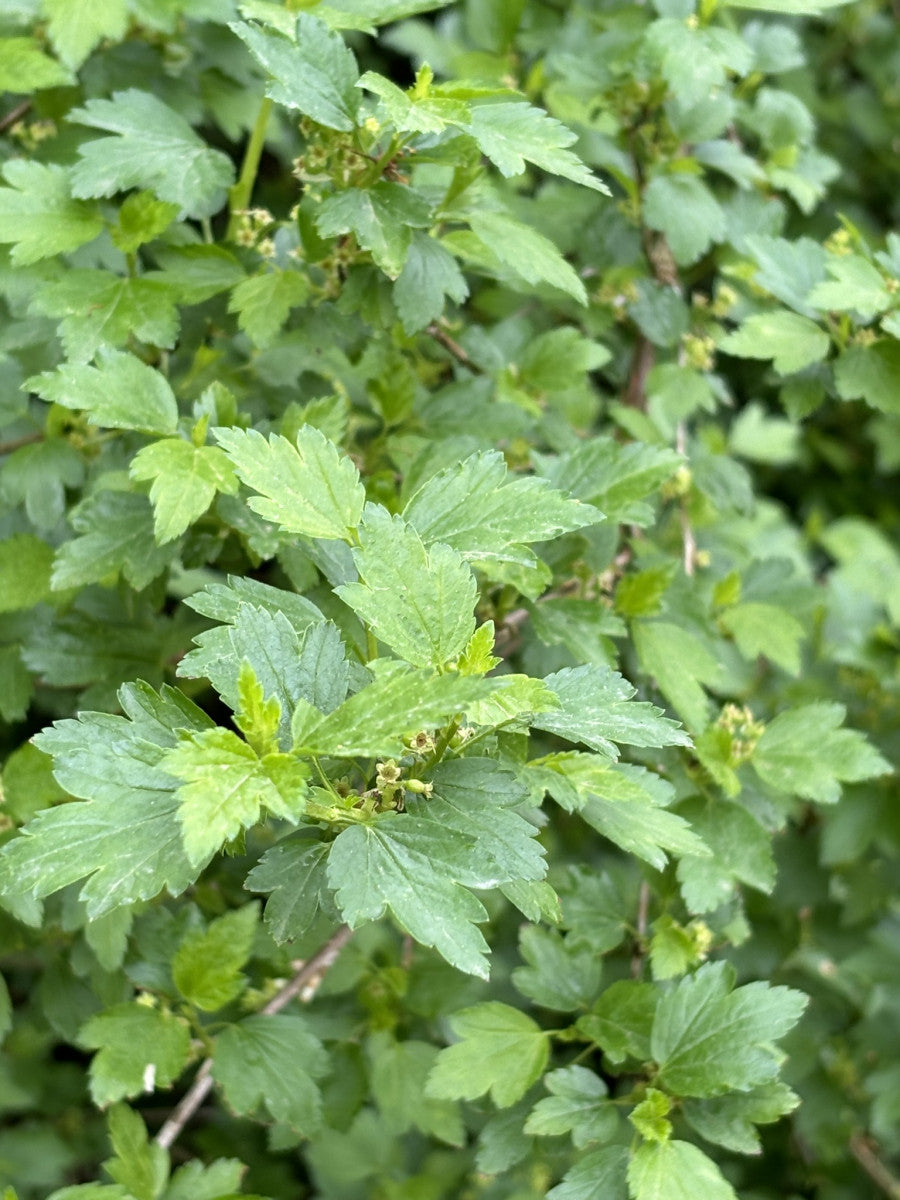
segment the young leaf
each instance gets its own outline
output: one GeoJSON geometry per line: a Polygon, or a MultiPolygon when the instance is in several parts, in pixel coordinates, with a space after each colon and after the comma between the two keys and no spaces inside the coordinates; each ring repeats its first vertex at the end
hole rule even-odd
{"type": "Polygon", "coordinates": [[[798,1023],[808,1001],[799,991],[753,982],[732,991],[733,973],[727,963],[706,964],[658,1001],[651,1038],[651,1052],[659,1067],[659,1083],[675,1095],[705,1098],[748,1089],[771,1082],[779,1072],[779,1053],[773,1044],[798,1023]]]}
{"type": "Polygon", "coordinates": [[[184,782],[178,791],[179,813],[187,856],[196,865],[203,863],[243,829],[257,823],[264,807],[275,816],[296,821],[304,810],[308,769],[289,755],[272,754],[259,758],[253,749],[229,730],[217,728],[193,734],[164,756],[160,763],[164,770],[184,782]]]}
{"type": "Polygon", "coordinates": [[[169,1156],[162,1146],[148,1140],[146,1127],[140,1116],[124,1105],[118,1103],[110,1110],[109,1119],[110,1138],[116,1155],[103,1164],[105,1170],[114,1181],[125,1187],[134,1200],[157,1200],[165,1187],[169,1174],[169,1156]]]}
{"type": "Polygon", "coordinates": [[[890,773],[891,765],[858,731],[840,728],[845,716],[845,708],[841,704],[819,702],[784,712],[769,723],[755,750],[752,761],[756,772],[765,783],[776,790],[826,804],[837,803],[841,794],[841,783],[857,782],[890,773]]]}
{"type": "Polygon", "coordinates": [[[356,88],[359,72],[354,55],[340,36],[311,14],[300,13],[297,19],[295,40],[244,22],[229,26],[244,42],[271,77],[265,93],[282,106],[297,110],[330,129],[349,131],[354,128],[359,99],[356,88]]]}
{"type": "Polygon", "coordinates": [[[238,484],[231,464],[224,452],[214,447],[197,447],[180,438],[166,438],[144,447],[132,459],[129,472],[135,480],[152,480],[150,497],[154,510],[154,526],[157,542],[162,545],[178,537],[205,512],[218,492],[232,494],[237,490],[238,484]]]}
{"type": "Polygon", "coordinates": [[[831,348],[828,334],[807,317],[782,310],[772,312],[752,315],[745,320],[739,329],[719,341],[719,348],[726,353],[740,357],[758,359],[772,359],[775,370],[782,375],[791,374],[823,359],[831,348]]]}
{"type": "Polygon", "coordinates": [[[77,70],[102,40],[120,41],[124,36],[128,25],[128,12],[126,0],[43,0],[43,11],[48,17],[48,31],[53,48],[61,60],[73,70],[77,70]]]}
{"type": "Polygon", "coordinates": [[[209,148],[194,132],[183,117],[152,94],[133,88],[113,93],[112,99],[89,99],[82,108],[71,109],[67,119],[114,135],[89,141],[79,146],[80,159],[71,170],[73,195],[80,197],[106,197],[135,187],[149,189],[162,200],[177,204],[185,215],[196,218],[207,217],[221,207],[234,176],[231,161],[224,153],[209,148]]]}
{"type": "Polygon", "coordinates": [[[3,168],[3,176],[11,186],[0,188],[0,242],[12,244],[10,255],[13,265],[27,265],[58,254],[74,250],[97,237],[103,231],[103,221],[95,205],[72,199],[69,188],[69,173],[64,167],[12,158],[3,168]]]}
{"type": "Polygon", "coordinates": [[[187,1065],[190,1054],[190,1027],[184,1019],[146,1004],[131,1002],[113,1005],[90,1019],[79,1032],[78,1041],[85,1048],[97,1051],[90,1065],[90,1093],[99,1107],[142,1094],[148,1087],[167,1088],[178,1078],[187,1065]]]}
{"type": "Polygon", "coordinates": [[[483,104],[474,106],[468,128],[483,152],[507,177],[523,173],[527,161],[550,173],[567,178],[595,190],[610,194],[608,188],[598,180],[568,147],[578,139],[575,134],[545,112],[527,103],[514,102],[483,104]]]}
{"type": "Polygon", "coordinates": [[[714,1163],[693,1144],[679,1141],[654,1141],[644,1143],[634,1153],[628,1166],[629,1197],[633,1200],[695,1200],[699,1194],[706,1200],[737,1200],[737,1195],[714,1163]]]}
{"type": "Polygon", "coordinates": [[[214,431],[215,437],[231,460],[241,480],[262,496],[248,500],[251,509],[290,532],[314,538],[352,540],[351,533],[359,523],[366,495],[353,462],[345,456],[314,427],[305,425],[299,432],[295,444],[280,435],[270,434],[268,441],[257,431],[220,428],[214,431]]]}
{"type": "Polygon", "coordinates": [[[247,982],[241,971],[249,957],[259,923],[259,903],[253,902],[239,909],[230,911],[210,923],[206,930],[189,933],[181,943],[172,961],[172,978],[177,988],[189,1003],[204,1011],[215,1012],[236,998],[247,982]]]}
{"type": "Polygon", "coordinates": [[[187,699],[168,687],[158,694],[145,684],[127,685],[118,694],[125,717],[86,712],[77,719],[61,721],[39,734],[35,742],[55,759],[54,771],[64,790],[88,803],[63,804],[37,815],[0,855],[0,889],[4,894],[45,896],[88,877],[79,894],[92,920],[118,906],[153,897],[165,887],[175,896],[192,883],[198,873],[185,856],[177,816],[176,780],[161,769],[160,761],[177,740],[175,729],[207,730],[213,723],[187,699]]]}
{"type": "Polygon", "coordinates": [[[403,512],[404,519],[415,528],[425,543],[440,542],[448,545],[476,564],[482,559],[532,564],[535,556],[524,547],[529,543],[547,540],[601,521],[604,517],[597,510],[554,489],[542,478],[511,475],[500,451],[489,451],[470,456],[458,465],[448,467],[434,475],[413,494],[403,512]]]}
{"type": "Polygon", "coordinates": [[[45,88],[54,88],[74,83],[74,77],[68,69],[44,53],[36,38],[30,37],[1,37],[0,42],[0,91],[22,94],[45,88]]]}
{"type": "Polygon", "coordinates": [[[319,1040],[311,1033],[302,1017],[283,1013],[270,1016],[253,1016],[227,1028],[216,1038],[213,1056],[213,1077],[221,1087],[228,1105],[238,1114],[253,1115],[262,1105],[275,1120],[306,1136],[312,1133],[321,1121],[321,1096],[315,1081],[328,1070],[328,1058],[319,1040]]]}
{"type": "Polygon", "coordinates": [[[228,308],[228,312],[237,314],[239,328],[248,334],[257,347],[264,348],[270,345],[284,325],[291,308],[302,304],[309,296],[309,283],[305,276],[294,270],[281,270],[273,269],[240,280],[232,290],[228,308]]]}
{"type": "Polygon", "coordinates": [[[91,422],[102,427],[131,429],[150,434],[167,435],[176,432],[178,416],[177,402],[164,376],[142,362],[135,355],[114,351],[101,353],[97,366],[65,364],[53,372],[45,372],[26,381],[26,386],[44,399],[76,411],[84,411],[91,422]]]}
{"type": "Polygon", "coordinates": [[[518,1101],[545,1070],[549,1052],[549,1036],[525,1013],[500,1002],[487,1002],[457,1012],[450,1020],[451,1029],[462,1040],[441,1051],[429,1078],[427,1092],[433,1097],[447,1099],[475,1099],[487,1093],[499,1108],[508,1107],[518,1101]]]}
{"type": "Polygon", "coordinates": [[[475,628],[474,609],[478,590],[470,570],[455,551],[439,542],[427,550],[415,529],[398,516],[391,517],[383,508],[370,504],[359,527],[360,547],[353,551],[361,582],[337,587],[336,592],[373,631],[378,638],[413,666],[441,668],[463,652],[475,628]]]}
{"type": "Polygon", "coordinates": [[[615,742],[639,746],[691,745],[690,738],[677,722],[663,716],[660,710],[648,703],[632,701],[636,689],[620,675],[606,668],[585,665],[577,668],[567,668],[547,677],[544,681],[561,702],[558,709],[538,714],[533,722],[536,727],[574,742],[581,742],[614,760],[619,757],[615,742]]]}

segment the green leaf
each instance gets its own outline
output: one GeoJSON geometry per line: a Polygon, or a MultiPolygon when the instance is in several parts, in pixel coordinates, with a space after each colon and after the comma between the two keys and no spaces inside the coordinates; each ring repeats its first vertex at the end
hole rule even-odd
{"type": "Polygon", "coordinates": [[[414,1040],[396,1041],[387,1032],[377,1031],[369,1038],[367,1047],[371,1064],[371,1079],[373,1096],[386,1125],[398,1136],[413,1128],[456,1146],[463,1146],[465,1131],[458,1104],[429,1097],[425,1092],[426,1081],[438,1055],[437,1048],[428,1043],[414,1040]]]}
{"type": "Polygon", "coordinates": [[[425,482],[408,501],[403,513],[404,519],[415,528],[425,543],[440,542],[450,546],[476,565],[483,561],[517,562],[531,566],[536,559],[526,544],[549,539],[596,523],[604,518],[597,510],[556,490],[544,479],[510,474],[500,451],[489,451],[470,456],[459,464],[445,468],[425,482]]]}
{"type": "Polygon", "coordinates": [[[371,824],[350,826],[333,843],[328,863],[328,880],[343,918],[353,928],[381,917],[388,907],[402,928],[419,943],[433,947],[458,970],[487,978],[487,944],[475,925],[488,919],[482,903],[463,886],[488,887],[498,883],[491,864],[470,861],[475,839],[445,828],[426,815],[390,814],[371,824]]]}
{"type": "Polygon", "coordinates": [[[826,804],[837,803],[841,794],[841,783],[858,782],[890,773],[892,768],[889,762],[869,744],[863,734],[855,730],[840,728],[847,713],[843,705],[822,701],[783,712],[768,724],[756,747],[752,760],[754,768],[762,780],[775,790],[826,804]]]}
{"type": "Polygon", "coordinates": [[[689,855],[682,857],[677,872],[686,906],[693,913],[711,912],[731,898],[735,879],[768,894],[773,889],[776,871],[770,834],[741,806],[723,801],[710,805],[698,800],[690,800],[679,806],[679,814],[689,821],[692,828],[712,852],[711,856],[696,858],[689,855]]]}
{"type": "Polygon", "coordinates": [[[896,383],[900,364],[900,342],[891,338],[883,338],[867,345],[851,345],[840,354],[834,365],[835,383],[838,394],[844,400],[863,399],[871,406],[889,414],[900,414],[900,400],[896,383]]]}
{"type": "Polygon", "coordinates": [[[727,7],[746,9],[753,9],[787,15],[809,15],[814,16],[820,13],[846,4],[850,0],[724,0],[727,7]]]}
{"type": "Polygon", "coordinates": [[[51,43],[59,58],[71,69],[77,70],[102,40],[119,41],[124,37],[128,24],[128,12],[126,0],[43,0],[43,9],[48,18],[48,31],[51,43]]]}
{"type": "Polygon", "coordinates": [[[300,428],[295,444],[280,435],[270,434],[268,441],[256,430],[216,429],[213,434],[231,460],[241,480],[264,498],[251,497],[248,503],[253,511],[281,526],[287,532],[300,533],[310,537],[350,541],[362,514],[365,495],[356,467],[319,430],[307,425],[300,428]]]}
{"type": "Polygon", "coordinates": [[[139,591],[165,570],[172,556],[171,550],[159,547],[155,541],[151,508],[146,496],[116,491],[100,491],[89,497],[71,513],[70,522],[79,536],[63,544],[58,550],[53,567],[52,586],[56,590],[98,582],[120,572],[139,591]]]}
{"type": "Polygon", "coordinates": [[[504,213],[484,211],[472,213],[469,218],[469,225],[488,255],[493,258],[502,266],[510,269],[528,283],[547,283],[570,296],[583,305],[587,303],[587,295],[583,283],[575,271],[566,261],[554,243],[531,227],[516,220],[504,213]]]}
{"type": "Polygon", "coordinates": [[[840,312],[857,312],[864,322],[872,321],[874,317],[892,306],[894,298],[886,285],[886,281],[876,267],[860,255],[852,254],[840,257],[829,257],[825,265],[833,280],[817,283],[808,296],[809,303],[816,308],[840,312]]]}
{"type": "Polygon", "coordinates": [[[360,546],[353,551],[361,582],[336,587],[336,592],[372,630],[378,638],[412,666],[441,668],[462,654],[475,628],[474,609],[478,593],[472,572],[457,552],[439,542],[427,550],[415,529],[400,516],[391,517],[381,506],[369,505],[359,526],[360,546]]]}
{"type": "Polygon", "coordinates": [[[250,746],[229,730],[217,728],[192,734],[164,756],[160,763],[163,769],[184,782],[178,791],[179,815],[183,830],[185,851],[194,865],[200,865],[242,830],[259,822],[264,807],[275,816],[296,821],[304,810],[308,769],[289,755],[269,754],[260,759],[250,746]]]}
{"type": "Polygon", "coordinates": [[[43,52],[37,40],[31,37],[2,37],[0,41],[0,92],[9,92],[15,94],[26,94],[40,89],[60,87],[74,83],[74,77],[68,69],[43,52]]]}
{"type": "Polygon", "coordinates": [[[575,1146],[581,1149],[595,1142],[608,1141],[615,1133],[619,1118],[616,1108],[609,1099],[607,1086],[594,1072],[582,1066],[574,1065],[547,1073],[542,1081],[551,1095],[539,1101],[526,1119],[525,1132],[536,1136],[557,1136],[570,1133],[575,1146]]]}
{"type": "Polygon", "coordinates": [[[671,449],[634,442],[624,445],[611,438],[591,437],[556,459],[540,459],[542,471],[556,487],[563,487],[572,495],[601,509],[611,521],[642,525],[650,524],[654,518],[654,510],[645,500],[683,464],[683,457],[671,449]]]}
{"type": "Polygon", "coordinates": [[[719,341],[719,350],[738,357],[756,359],[772,359],[775,370],[782,375],[791,374],[821,360],[827,355],[830,345],[829,335],[808,317],[782,310],[752,315],[745,320],[739,329],[719,341]]]}
{"type": "Polygon", "coordinates": [[[300,13],[297,19],[295,40],[246,23],[234,23],[230,27],[242,39],[271,78],[265,93],[282,106],[297,110],[330,129],[349,131],[354,128],[359,100],[356,86],[359,75],[356,59],[339,34],[331,32],[325,24],[310,14],[300,13]]]}
{"type": "Polygon", "coordinates": [[[628,1166],[628,1183],[630,1200],[695,1200],[699,1194],[706,1200],[737,1200],[737,1195],[714,1163],[695,1146],[690,1143],[675,1141],[655,1141],[642,1144],[632,1156],[628,1166]]]}
{"type": "Polygon", "coordinates": [[[686,1120],[705,1140],[737,1153],[759,1154],[761,1147],[756,1125],[773,1123],[794,1110],[800,1102],[798,1096],[783,1083],[775,1082],[742,1093],[701,1100],[686,1100],[681,1107],[686,1120]]]}
{"type": "Polygon", "coordinates": [[[12,244],[11,261],[17,265],[27,265],[58,254],[74,250],[97,237],[103,231],[103,221],[95,205],[72,199],[69,190],[69,173],[64,167],[13,158],[3,167],[3,176],[11,186],[0,189],[0,242],[12,244]]]}
{"type": "Polygon", "coordinates": [[[441,1051],[429,1078],[427,1092],[434,1097],[448,1099],[475,1099],[487,1093],[499,1108],[508,1107],[518,1101],[545,1070],[549,1052],[549,1035],[524,1013],[503,1003],[488,1002],[461,1010],[450,1018],[450,1026],[460,1041],[441,1051]]]}
{"type": "Polygon", "coordinates": [[[624,1147],[612,1146],[582,1156],[567,1173],[562,1181],[547,1193],[547,1200],[626,1200],[625,1177],[627,1158],[627,1151],[624,1147]]]}
{"type": "Polygon", "coordinates": [[[154,509],[154,529],[157,542],[162,545],[176,538],[204,514],[218,492],[233,494],[239,486],[231,464],[223,451],[214,447],[196,446],[179,438],[167,438],[143,447],[132,459],[129,470],[131,478],[142,481],[151,480],[150,498],[154,509]]]}
{"type": "Polygon", "coordinates": [[[0,541],[0,613],[30,608],[47,598],[50,593],[50,575],[53,553],[51,546],[31,534],[21,533],[0,541]]]}
{"type": "Polygon", "coordinates": [[[525,169],[527,161],[549,173],[557,175],[610,195],[609,190],[580,160],[568,147],[578,139],[574,133],[542,110],[527,103],[514,101],[503,103],[482,104],[473,108],[468,129],[483,152],[505,176],[520,175],[525,169]]]}
{"type": "Polygon", "coordinates": [[[592,1001],[599,987],[601,966],[593,949],[582,946],[571,947],[556,930],[546,930],[536,926],[525,926],[520,930],[519,947],[521,956],[529,965],[515,968],[511,976],[513,984],[520,993],[542,1007],[558,1011],[569,1012],[585,1007],[592,1001]]]}
{"type": "Polygon", "coordinates": [[[209,217],[223,205],[226,190],[234,180],[231,160],[221,152],[207,147],[181,115],[150,93],[133,88],[113,93],[112,99],[92,99],[69,113],[67,119],[114,135],[83,143],[79,148],[80,159],[72,169],[73,194],[80,197],[106,197],[135,187],[153,191],[160,199],[177,204],[184,215],[197,218],[209,217]]]}
{"type": "Polygon", "coordinates": [[[424,328],[443,314],[445,297],[462,304],[469,294],[468,285],[456,261],[436,238],[413,232],[402,269],[395,282],[393,295],[405,332],[410,335],[424,328]]]}
{"type": "Polygon", "coordinates": [[[283,327],[292,308],[301,305],[309,296],[309,280],[296,271],[272,269],[243,279],[233,288],[229,302],[228,312],[237,313],[239,328],[248,334],[254,343],[261,348],[269,346],[283,327]]]}
{"type": "Polygon", "coordinates": [[[658,175],[651,179],[644,192],[643,218],[648,227],[664,233],[676,263],[685,266],[695,263],[712,244],[724,240],[726,232],[725,214],[712,193],[696,175],[680,174],[658,175]]]}
{"type": "Polygon", "coordinates": [[[705,964],[691,977],[687,977],[658,1001],[651,1039],[651,1052],[659,1068],[659,1084],[678,1096],[711,1097],[731,1091],[743,1091],[775,1080],[781,1060],[774,1044],[799,1021],[808,999],[797,991],[760,982],[748,984],[732,991],[733,971],[727,963],[705,964]]]}
{"type": "Polygon", "coordinates": [[[709,701],[701,684],[714,685],[721,675],[720,665],[706,644],[691,632],[671,622],[642,620],[634,623],[633,634],[634,645],[643,670],[655,678],[657,686],[683,719],[688,729],[698,731],[706,725],[709,707],[709,701]]]}
{"type": "Polygon", "coordinates": [[[660,996],[659,989],[650,983],[621,980],[606,989],[595,1003],[590,1014],[580,1017],[576,1028],[602,1049],[612,1063],[619,1064],[630,1058],[642,1062],[650,1057],[650,1041],[656,1009],[660,996]]]}
{"type": "Polygon", "coordinates": [[[732,606],[723,613],[720,619],[721,624],[734,638],[736,644],[744,657],[753,662],[758,655],[763,655],[792,675],[800,672],[800,642],[806,638],[806,630],[799,620],[780,606],[757,602],[745,602],[732,606]]]}
{"type": "Polygon", "coordinates": [[[161,280],[177,289],[181,301],[186,304],[197,304],[238,284],[245,276],[244,271],[237,259],[223,247],[215,245],[190,245],[186,246],[167,246],[154,251],[156,259],[162,269],[161,280]]]}
{"type": "Polygon", "coordinates": [[[172,978],[177,988],[189,1003],[204,1011],[215,1012],[236,998],[244,988],[246,979],[241,972],[250,954],[259,923],[259,904],[255,902],[231,911],[211,922],[206,930],[189,933],[180,944],[172,962],[172,978]]]}
{"type": "Polygon", "coordinates": [[[360,77],[357,86],[372,92],[379,97],[386,117],[397,131],[430,134],[440,133],[448,126],[463,127],[468,124],[471,113],[470,106],[464,101],[435,94],[421,96],[417,94],[418,89],[412,89],[412,95],[404,91],[390,80],[375,72],[367,71],[360,77]]]}
{"type": "Polygon", "coordinates": [[[691,740],[675,721],[663,716],[660,710],[649,703],[632,701],[636,689],[616,672],[605,667],[585,665],[575,668],[567,668],[545,678],[544,682],[559,698],[560,708],[537,715],[533,723],[536,727],[574,742],[581,742],[614,760],[618,758],[617,742],[638,746],[657,747],[669,745],[691,745],[691,740]]]}
{"type": "Polygon", "coordinates": [[[361,249],[370,251],[375,262],[390,278],[397,279],[403,267],[412,236],[411,229],[427,227],[431,222],[431,206],[425,198],[407,186],[382,180],[371,187],[351,187],[334,193],[320,205],[316,219],[316,227],[323,238],[353,233],[361,249]]]}
{"type": "Polygon", "coordinates": [[[170,1087],[187,1066],[190,1054],[190,1027],[184,1019],[143,1003],[134,1002],[113,1005],[90,1019],[79,1032],[78,1041],[85,1048],[97,1051],[91,1062],[89,1080],[90,1092],[95,1104],[102,1107],[122,1099],[136,1096],[148,1090],[170,1087]]]}
{"type": "Polygon", "coordinates": [[[246,1169],[237,1159],[219,1159],[206,1166],[197,1160],[191,1160],[177,1169],[172,1176],[170,1184],[165,1194],[165,1200],[222,1200],[223,1197],[238,1193],[246,1169]]]}
{"type": "Polygon", "coordinates": [[[269,893],[265,911],[265,925],[278,944],[302,938],[311,926],[321,908],[331,908],[326,872],[330,843],[312,839],[308,830],[286,838],[267,851],[248,875],[244,885],[247,890],[269,893]]]}
{"type": "Polygon", "coordinates": [[[163,375],[149,367],[134,355],[115,351],[101,353],[97,366],[64,364],[52,372],[45,372],[26,381],[26,386],[42,398],[76,411],[84,411],[91,423],[108,428],[131,429],[150,434],[167,435],[176,432],[178,417],[177,405],[173,392],[163,375]]]}
{"type": "Polygon", "coordinates": [[[56,281],[51,281],[39,289],[33,302],[34,311],[60,319],[60,333],[67,356],[72,363],[88,363],[102,346],[121,346],[136,338],[154,346],[174,348],[179,326],[175,292],[167,283],[144,277],[121,277],[106,271],[88,270],[70,270],[56,281]]]}
{"type": "Polygon", "coordinates": [[[262,1107],[277,1121],[282,1122],[297,1132],[310,1135],[321,1122],[321,1097],[315,1081],[328,1070],[328,1058],[319,1040],[309,1031],[303,1018],[295,1015],[277,1014],[272,1016],[253,1016],[227,1028],[216,1039],[213,1056],[213,1077],[222,1089],[226,1102],[237,1114],[254,1115],[262,1107]]]}
{"type": "Polygon", "coordinates": [[[175,689],[165,688],[159,695],[145,684],[127,685],[118,694],[125,717],[99,713],[82,713],[78,719],[58,722],[38,735],[36,745],[54,757],[54,772],[63,789],[88,803],[64,804],[40,813],[0,854],[0,889],[4,894],[45,896],[88,877],[78,896],[86,903],[88,918],[94,919],[116,907],[156,896],[164,887],[176,896],[194,881],[197,873],[185,856],[177,814],[176,780],[162,770],[159,762],[176,741],[176,728],[206,729],[211,720],[175,689]]]}
{"type": "Polygon", "coordinates": [[[169,1174],[169,1159],[166,1150],[160,1145],[148,1141],[147,1130],[141,1117],[126,1106],[117,1103],[110,1111],[108,1118],[111,1142],[116,1156],[103,1164],[104,1169],[115,1182],[123,1186],[135,1200],[157,1200],[165,1187],[169,1174]]]}
{"type": "Polygon", "coordinates": [[[178,206],[158,200],[149,192],[137,192],[128,196],[120,207],[118,219],[111,231],[112,242],[124,253],[131,253],[143,245],[154,240],[168,228],[178,215],[178,206]]]}

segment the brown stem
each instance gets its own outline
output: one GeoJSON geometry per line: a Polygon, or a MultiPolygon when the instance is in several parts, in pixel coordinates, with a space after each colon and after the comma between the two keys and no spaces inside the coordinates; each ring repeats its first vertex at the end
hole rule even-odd
{"type": "Polygon", "coordinates": [[[439,343],[460,363],[473,372],[482,373],[480,368],[470,357],[463,347],[450,336],[437,323],[432,323],[427,327],[426,331],[433,339],[439,343]]]}
{"type": "Polygon", "coordinates": [[[4,132],[28,112],[31,107],[31,100],[25,100],[18,104],[0,119],[0,133],[4,132]]]}
{"type": "Polygon", "coordinates": [[[0,443],[0,455],[10,453],[21,447],[44,440],[45,435],[43,431],[37,431],[32,433],[0,443]]]}
{"type": "Polygon", "coordinates": [[[900,1200],[900,1181],[879,1157],[870,1139],[860,1132],[851,1137],[849,1144],[850,1152],[872,1181],[892,1200],[900,1200]]]}
{"type": "MultiPolygon", "coordinates": [[[[261,1011],[262,1015],[270,1016],[278,1013],[297,996],[306,1004],[312,999],[326,973],[334,964],[343,948],[353,935],[348,925],[342,925],[312,957],[299,965],[294,976],[269,1002],[261,1011]]],[[[157,1133],[155,1142],[168,1150],[177,1139],[187,1123],[200,1107],[213,1086],[212,1068],[213,1062],[211,1056],[202,1063],[191,1086],[157,1133]]]]}
{"type": "Polygon", "coordinates": [[[634,349],[628,378],[623,397],[623,403],[629,407],[643,411],[646,404],[646,381],[655,359],[655,349],[653,345],[643,334],[639,334],[634,349]]]}

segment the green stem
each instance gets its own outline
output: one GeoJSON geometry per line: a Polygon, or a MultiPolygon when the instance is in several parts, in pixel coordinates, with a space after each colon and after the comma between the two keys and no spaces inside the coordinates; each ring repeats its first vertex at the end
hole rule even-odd
{"type": "Polygon", "coordinates": [[[230,217],[226,233],[227,240],[235,240],[240,223],[240,214],[249,207],[251,197],[258,170],[272,107],[272,100],[268,97],[263,97],[251,135],[247,145],[238,182],[230,189],[229,200],[230,217]]]}
{"type": "Polygon", "coordinates": [[[459,729],[461,722],[461,717],[454,717],[437,739],[434,749],[422,766],[422,771],[426,772],[440,762],[447,750],[452,739],[459,729]]]}

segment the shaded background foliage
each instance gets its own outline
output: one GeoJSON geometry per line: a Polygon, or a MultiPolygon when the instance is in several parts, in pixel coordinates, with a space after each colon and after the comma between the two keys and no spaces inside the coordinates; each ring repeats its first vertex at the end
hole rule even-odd
{"type": "MultiPolygon", "coordinates": [[[[306,596],[339,626],[356,659],[366,661],[365,631],[335,595],[334,556],[260,516],[209,426],[255,427],[292,437],[311,424],[353,457],[370,498],[396,513],[439,470],[498,446],[517,479],[532,470],[608,514],[606,523],[538,544],[545,567],[480,569],[477,613],[510,668],[539,678],[583,664],[614,667],[686,725],[696,748],[630,749],[627,759],[671,784],[662,804],[712,847],[712,863],[636,824],[626,837],[554,808],[539,833],[562,901],[563,937],[490,894],[491,983],[463,974],[386,922],[361,926],[305,1011],[306,1028],[329,1047],[318,1073],[325,1118],[303,1124],[289,1095],[265,1109],[210,1097],[172,1154],[186,1173],[162,1194],[155,1159],[119,1107],[110,1119],[120,1161],[96,1198],[230,1195],[243,1172],[193,1163],[240,1157],[248,1194],[337,1197],[619,1195],[591,1155],[634,1140],[703,1147],[741,1196],[859,1200],[897,1188],[900,941],[895,783],[884,773],[898,751],[900,377],[897,14],[890,3],[721,5],[472,1],[462,5],[300,5],[344,31],[360,65],[434,103],[430,126],[384,142],[405,101],[348,85],[367,107],[347,121],[319,103],[260,114],[266,65],[227,26],[239,9],[223,0],[16,0],[0,13],[2,126],[0,398],[0,704],[6,837],[68,796],[30,736],[79,710],[116,711],[122,682],[175,683],[223,726],[230,717],[202,662],[194,674],[179,665],[218,615],[183,602],[234,575],[306,596]],[[811,996],[804,1020],[786,1039],[784,1077],[802,1104],[759,1136],[733,1110],[718,1131],[677,1094],[671,1112],[638,1053],[623,1057],[595,1024],[611,985],[639,978],[661,996],[708,958],[811,996]],[[425,1081],[460,1009],[499,1001],[556,1030],[569,1012],[587,1036],[555,1043],[552,1067],[588,1067],[633,1119],[613,1136],[578,1090],[587,1077],[549,1076],[509,1104],[425,1094],[425,1081]],[[579,135],[573,149],[612,193],[592,189],[561,136],[514,125],[506,140],[459,130],[454,104],[506,103],[513,88],[579,135]],[[137,172],[106,181],[108,98],[133,88],[168,107],[134,101],[137,172]],[[394,189],[380,224],[345,223],[331,201],[386,186],[418,190],[420,210],[394,189]],[[193,192],[152,143],[151,124],[174,130],[202,164],[193,192]],[[589,1116],[547,1118],[548,1086],[589,1116]],[[790,757],[766,755],[763,728],[777,719],[790,757]],[[839,734],[840,715],[837,704],[882,757],[839,734]]],[[[172,959],[204,929],[214,956],[244,946],[223,968],[225,1017],[191,1011],[191,1070],[224,1026],[238,1030],[338,925],[333,911],[284,946],[270,898],[264,924],[243,883],[284,828],[272,820],[232,843],[180,898],[138,903],[89,921],[76,884],[49,898],[43,925],[11,869],[3,878],[0,964],[11,998],[0,1078],[0,1178],[26,1200],[100,1178],[109,1147],[105,1102],[126,1097],[156,1134],[190,1077],[176,1045],[170,1077],[134,1085],[135,1063],[101,1063],[98,1019],[122,1004],[180,1018],[197,983],[171,981],[172,959]]],[[[636,1196],[731,1195],[721,1175],[631,1181],[636,1196]]],[[[259,29],[288,29],[287,8],[255,2],[240,10],[259,29]]],[[[525,764],[522,732],[500,735],[497,752],[525,764]]],[[[561,750],[552,730],[534,735],[541,754],[561,750]]]]}

